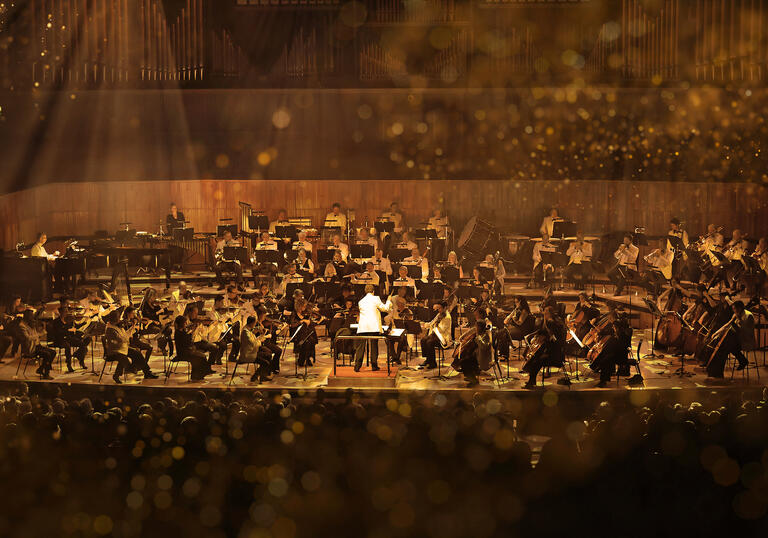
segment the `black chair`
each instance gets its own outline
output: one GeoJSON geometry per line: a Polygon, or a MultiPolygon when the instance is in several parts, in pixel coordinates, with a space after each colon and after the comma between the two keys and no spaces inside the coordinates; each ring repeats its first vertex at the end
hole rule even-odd
{"type": "Polygon", "coordinates": [[[173,355],[168,362],[168,367],[165,373],[165,377],[164,384],[167,384],[168,379],[172,374],[176,373],[178,367],[178,363],[182,362],[186,362],[188,367],[187,372],[188,377],[188,381],[191,380],[191,363],[181,358],[177,355],[173,355]]]}
{"type": "MultiPolygon", "coordinates": [[[[106,346],[105,338],[102,336],[101,340],[103,352],[103,364],[102,369],[99,376],[98,382],[101,383],[102,378],[106,369],[108,363],[117,362],[116,358],[110,358],[110,356],[106,351],[107,347],[106,346]]],[[[124,380],[128,381],[127,380],[127,369],[124,369],[123,374],[124,380]]]]}
{"type": "MultiPolygon", "coordinates": [[[[632,356],[632,349],[628,348],[628,356],[625,370],[623,373],[620,365],[616,370],[616,383],[619,384],[619,380],[622,375],[628,378],[628,382],[631,384],[642,384],[643,379],[639,365],[639,359],[632,356]],[[630,376],[630,370],[634,365],[636,372],[635,376],[630,376]]],[[[639,351],[641,348],[643,341],[639,340],[637,348],[637,357],[639,357],[639,351]]]]}
{"type": "MultiPolygon", "coordinates": [[[[24,369],[22,370],[22,374],[26,379],[26,369],[30,362],[34,362],[37,358],[37,356],[33,354],[34,355],[28,355],[23,353],[20,354],[19,361],[17,367],[16,373],[16,377],[18,377],[20,368],[23,361],[24,363],[24,369]]],[[[42,379],[42,374],[40,374],[40,378],[42,379]]]]}

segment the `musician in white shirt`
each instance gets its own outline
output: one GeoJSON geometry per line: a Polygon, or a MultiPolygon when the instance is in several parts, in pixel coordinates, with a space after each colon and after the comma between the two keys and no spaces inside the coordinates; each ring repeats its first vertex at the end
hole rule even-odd
{"type": "Polygon", "coordinates": [[[702,239],[700,247],[700,251],[707,252],[714,250],[719,250],[723,247],[724,237],[718,230],[715,224],[711,223],[707,227],[707,233],[702,239]]]}
{"type": "Polygon", "coordinates": [[[485,256],[484,261],[479,264],[479,267],[489,268],[493,270],[493,278],[494,282],[492,284],[495,293],[500,293],[503,289],[506,272],[503,262],[500,260],[494,260],[494,255],[489,254],[485,256]]]}
{"type": "Polygon", "coordinates": [[[242,286],[242,268],[239,260],[235,259],[225,259],[224,251],[225,247],[235,247],[240,246],[239,242],[233,239],[231,230],[226,229],[223,234],[223,238],[217,244],[215,252],[215,258],[217,261],[215,267],[215,271],[219,285],[219,290],[224,289],[226,283],[223,274],[224,271],[234,272],[238,286],[242,286]]]}
{"type": "Polygon", "coordinates": [[[44,246],[47,240],[47,234],[40,232],[42,233],[38,233],[36,241],[31,248],[30,253],[30,257],[36,257],[45,258],[49,260],[53,260],[56,256],[60,255],[58,251],[51,255],[48,254],[44,246]]]}
{"type": "Polygon", "coordinates": [[[413,287],[415,293],[415,281],[408,276],[408,267],[404,265],[400,265],[398,272],[398,277],[393,283],[393,288],[404,286],[413,287]]]}
{"type": "Polygon", "coordinates": [[[297,241],[293,243],[292,248],[294,250],[304,249],[308,254],[312,254],[313,247],[311,243],[307,240],[305,231],[299,231],[297,234],[297,241]]]}
{"type": "Polygon", "coordinates": [[[433,369],[437,367],[435,350],[439,346],[447,349],[451,344],[451,317],[447,309],[447,304],[444,300],[434,304],[436,314],[432,321],[425,327],[426,334],[421,340],[422,355],[425,359],[420,368],[425,369],[433,369]]]}
{"type": "Polygon", "coordinates": [[[278,246],[276,242],[272,240],[269,232],[263,231],[261,234],[261,241],[256,245],[255,250],[277,250],[278,246]]]}
{"type": "Polygon", "coordinates": [[[422,257],[418,248],[413,248],[410,256],[404,259],[402,263],[404,265],[416,265],[420,266],[421,270],[421,279],[426,281],[428,277],[429,273],[429,263],[427,259],[422,257]]]}
{"type": "Polygon", "coordinates": [[[374,252],[378,247],[378,242],[376,238],[371,236],[369,229],[365,227],[360,229],[356,242],[356,244],[368,244],[374,247],[374,252]]]}
{"type": "Polygon", "coordinates": [[[545,234],[549,237],[552,237],[553,233],[553,227],[555,222],[564,220],[560,217],[559,217],[557,208],[551,208],[549,215],[544,217],[541,225],[539,230],[543,238],[545,234]]]}
{"type": "Polygon", "coordinates": [[[673,268],[674,252],[668,248],[666,239],[659,241],[659,247],[645,257],[645,261],[649,264],[649,268],[643,276],[641,284],[648,289],[649,292],[658,296],[662,285],[671,279],[673,275],[673,268]]]}
{"type": "Polygon", "coordinates": [[[278,226],[288,226],[289,223],[286,210],[282,209],[278,212],[277,220],[271,222],[269,227],[269,231],[271,234],[275,234],[276,228],[278,226]]]}
{"type": "Polygon", "coordinates": [[[748,245],[740,229],[734,229],[732,233],[732,238],[725,247],[723,253],[730,263],[720,267],[713,278],[708,284],[708,287],[712,287],[721,281],[725,281],[728,286],[731,290],[735,290],[738,277],[743,272],[746,267],[743,259],[746,254],[748,245]]]}
{"type": "Polygon", "coordinates": [[[385,273],[385,275],[392,276],[392,269],[390,261],[388,257],[383,257],[383,251],[381,248],[377,248],[375,252],[375,257],[371,260],[376,270],[381,271],[385,273]]]}
{"type": "Polygon", "coordinates": [[[333,243],[327,248],[330,249],[336,250],[341,253],[341,258],[345,263],[348,261],[349,253],[349,249],[348,245],[342,242],[342,238],[340,234],[335,234],[333,237],[333,243]]]}
{"type": "Polygon", "coordinates": [[[341,211],[341,205],[337,202],[332,205],[332,211],[326,215],[324,225],[327,227],[339,227],[342,232],[345,232],[347,225],[347,220],[346,216],[341,211]]]}
{"type": "Polygon", "coordinates": [[[554,267],[550,264],[546,263],[542,263],[542,252],[555,252],[556,248],[554,244],[550,242],[550,235],[546,232],[542,234],[542,240],[534,245],[532,254],[533,266],[533,281],[539,285],[548,280],[551,280],[554,274],[554,267]]]}
{"type": "Polygon", "coordinates": [[[403,216],[400,211],[399,206],[397,202],[392,202],[388,210],[384,210],[381,217],[394,223],[394,227],[393,232],[398,234],[402,233],[403,229],[403,216]]]}
{"type": "Polygon", "coordinates": [[[427,228],[436,230],[437,236],[439,238],[446,238],[449,225],[448,217],[443,215],[442,211],[439,207],[434,210],[433,216],[429,220],[427,228]]]}
{"type": "Polygon", "coordinates": [[[284,296],[286,295],[287,285],[291,283],[300,283],[304,282],[304,278],[301,274],[297,273],[297,267],[295,263],[290,263],[287,267],[287,271],[284,275],[279,287],[279,292],[284,296]]]}
{"type": "Polygon", "coordinates": [[[372,262],[368,261],[365,265],[365,271],[361,273],[357,273],[353,276],[352,283],[355,284],[371,284],[378,288],[380,281],[379,275],[376,271],[372,262]]]}
{"type": "MultiPolygon", "coordinates": [[[[393,304],[389,298],[386,303],[382,303],[379,297],[374,294],[374,285],[368,284],[365,288],[366,295],[358,302],[359,312],[360,312],[357,330],[356,332],[357,336],[370,336],[382,334],[382,329],[381,312],[388,313],[393,304]]],[[[362,366],[362,362],[365,348],[368,340],[362,338],[355,343],[355,362],[354,371],[358,372],[362,366]]],[[[370,364],[373,371],[380,370],[377,363],[378,351],[378,341],[374,339],[370,339],[370,364]]]]}
{"type": "Polygon", "coordinates": [[[591,243],[584,240],[583,232],[577,232],[576,240],[570,243],[566,255],[569,256],[569,263],[565,271],[566,278],[574,283],[575,289],[584,289],[584,282],[589,279],[592,273],[591,261],[592,253],[592,247],[591,243]]]}
{"type": "Polygon", "coordinates": [[[627,270],[637,271],[637,259],[639,252],[638,247],[632,244],[632,236],[628,234],[623,237],[623,242],[615,252],[614,257],[617,261],[616,266],[609,270],[606,276],[613,282],[616,287],[614,294],[616,296],[621,295],[626,283],[627,270]]]}
{"type": "Polygon", "coordinates": [[[418,246],[412,239],[411,234],[407,232],[403,232],[401,240],[396,246],[396,248],[401,249],[406,249],[411,251],[418,246]]]}

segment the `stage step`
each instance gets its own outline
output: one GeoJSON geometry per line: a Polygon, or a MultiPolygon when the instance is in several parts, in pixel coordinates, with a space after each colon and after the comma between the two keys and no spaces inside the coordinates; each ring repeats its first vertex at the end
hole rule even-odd
{"type": "Polygon", "coordinates": [[[371,370],[368,366],[364,366],[360,372],[354,372],[353,366],[337,366],[336,374],[331,373],[328,377],[328,387],[335,387],[374,388],[394,388],[398,370],[397,366],[392,366],[388,377],[385,363],[380,365],[381,369],[375,372],[371,370]]]}

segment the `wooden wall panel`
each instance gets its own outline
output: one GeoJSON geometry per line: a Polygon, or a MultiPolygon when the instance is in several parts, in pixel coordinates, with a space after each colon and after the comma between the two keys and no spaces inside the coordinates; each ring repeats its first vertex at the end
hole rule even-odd
{"type": "Polygon", "coordinates": [[[474,214],[509,231],[535,234],[542,217],[552,205],[558,206],[563,214],[577,220],[587,234],[645,226],[650,234],[663,234],[670,216],[677,216],[686,222],[691,233],[698,233],[710,222],[724,225],[728,231],[737,225],[755,237],[768,233],[768,188],[746,183],[696,183],[609,181],[510,181],[483,180],[469,181],[419,180],[343,181],[253,180],[247,181],[191,180],[187,181],[117,182],[91,182],[51,184],[0,196],[0,240],[3,248],[11,248],[19,241],[31,242],[39,229],[53,235],[88,235],[98,229],[117,230],[120,222],[131,222],[136,229],[155,232],[164,220],[170,201],[176,202],[198,231],[215,231],[220,218],[229,218],[238,223],[240,201],[250,203],[254,210],[266,210],[271,220],[282,207],[292,216],[310,217],[315,226],[320,226],[332,203],[338,201],[346,208],[354,208],[358,223],[371,222],[393,201],[399,202],[409,224],[414,225],[427,218],[438,204],[443,205],[457,230],[474,214]]]}

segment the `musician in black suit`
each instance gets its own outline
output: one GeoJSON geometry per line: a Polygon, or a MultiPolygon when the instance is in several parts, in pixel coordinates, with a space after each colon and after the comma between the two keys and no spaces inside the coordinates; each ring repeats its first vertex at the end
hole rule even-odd
{"type": "Polygon", "coordinates": [[[597,387],[605,387],[615,373],[617,365],[620,369],[621,366],[627,363],[628,347],[627,343],[621,334],[620,327],[615,323],[610,323],[604,330],[599,344],[601,349],[597,357],[593,359],[590,365],[591,369],[599,374],[600,380],[597,387]]]}
{"type": "Polygon", "coordinates": [[[170,211],[166,218],[166,222],[168,226],[169,235],[174,228],[184,228],[185,218],[183,212],[179,211],[175,203],[172,202],[170,205],[170,211]]]}
{"type": "Polygon", "coordinates": [[[68,374],[74,372],[71,362],[72,356],[72,348],[75,348],[74,356],[78,361],[81,368],[86,370],[85,357],[91,340],[91,336],[86,336],[77,328],[83,324],[76,324],[72,314],[66,306],[62,305],[59,310],[60,314],[50,324],[51,339],[55,347],[64,349],[68,374]]]}
{"type": "Polygon", "coordinates": [[[537,375],[541,368],[549,366],[562,367],[565,357],[565,346],[566,328],[551,306],[546,306],[543,312],[543,317],[539,323],[532,339],[531,352],[522,370],[529,374],[529,379],[524,388],[535,388],[537,375]]]}
{"type": "Polygon", "coordinates": [[[206,361],[205,353],[197,349],[192,340],[192,334],[186,330],[187,322],[187,318],[183,315],[177,317],[174,322],[175,329],[174,334],[178,360],[190,362],[191,366],[191,377],[192,381],[200,381],[207,375],[214,373],[206,361]]]}

